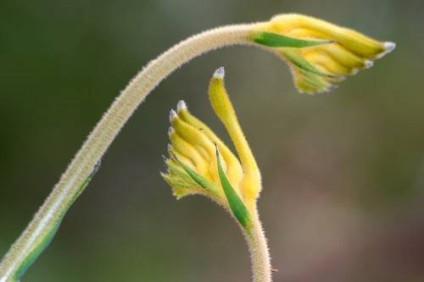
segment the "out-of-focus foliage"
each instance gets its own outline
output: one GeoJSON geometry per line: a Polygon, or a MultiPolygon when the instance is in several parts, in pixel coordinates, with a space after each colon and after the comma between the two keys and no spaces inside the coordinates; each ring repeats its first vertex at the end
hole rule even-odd
{"type": "Polygon", "coordinates": [[[225,65],[228,76],[227,85],[241,122],[262,170],[264,187],[260,206],[272,253],[276,281],[389,281],[423,281],[424,275],[424,89],[422,52],[424,41],[418,30],[424,25],[424,2],[416,0],[404,1],[329,0],[321,1],[256,1],[224,0],[198,2],[193,0],[123,1],[42,0],[38,1],[2,0],[0,4],[0,231],[0,250],[1,256],[22,230],[55,183],[82,141],[121,89],[146,62],[178,41],[204,29],[225,24],[266,20],[277,13],[294,12],[308,14],[350,27],[382,40],[392,40],[398,44],[397,50],[367,70],[342,84],[330,94],[314,96],[299,95],[293,87],[287,66],[267,53],[253,49],[236,47],[209,54],[192,62],[167,79],[141,107],[108,152],[99,173],[69,213],[51,246],[27,273],[23,281],[249,281],[250,275],[248,255],[237,228],[221,210],[207,200],[186,198],[184,204],[175,201],[159,174],[163,167],[161,155],[167,152],[168,111],[182,98],[188,102],[193,113],[207,122],[222,136],[226,136],[208,107],[206,89],[210,75],[218,66],[225,65]]]}

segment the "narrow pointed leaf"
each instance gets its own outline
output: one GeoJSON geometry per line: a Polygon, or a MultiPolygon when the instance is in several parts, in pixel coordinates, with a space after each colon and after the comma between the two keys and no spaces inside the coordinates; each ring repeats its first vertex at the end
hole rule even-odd
{"type": "MultiPolygon", "coordinates": [[[[55,222],[45,227],[45,231],[42,237],[38,239],[33,245],[33,249],[27,254],[25,258],[19,266],[14,274],[14,278],[16,281],[20,281],[20,279],[25,273],[28,269],[38,258],[49,245],[53,239],[57,232],[59,228],[63,218],[68,210],[64,210],[59,219],[55,222]]],[[[87,178],[80,186],[77,194],[73,196],[72,200],[75,201],[81,193],[88,185],[98,170],[100,166],[100,160],[95,167],[92,172],[87,178]]]]}
{"type": "Polygon", "coordinates": [[[169,174],[175,175],[178,178],[187,183],[191,183],[192,182],[196,183],[185,171],[180,169],[179,164],[175,164],[175,161],[173,161],[170,159],[166,162],[166,166],[167,164],[169,174]]]}
{"type": "Polygon", "coordinates": [[[216,152],[217,158],[217,164],[219,177],[226,197],[232,212],[235,217],[244,228],[248,229],[252,221],[251,216],[247,208],[229,181],[223,169],[221,162],[219,153],[217,148],[216,152]]]}
{"type": "Polygon", "coordinates": [[[189,167],[182,162],[175,156],[174,157],[175,161],[178,163],[191,178],[194,182],[195,182],[201,187],[205,189],[209,190],[213,192],[216,192],[217,189],[216,188],[212,183],[189,167]]]}
{"type": "Polygon", "coordinates": [[[296,66],[301,69],[305,71],[313,73],[321,76],[328,77],[338,77],[335,75],[329,74],[321,71],[316,68],[306,60],[302,57],[296,53],[288,50],[285,50],[283,54],[296,66]]]}
{"type": "Polygon", "coordinates": [[[253,37],[254,42],[265,46],[272,47],[282,47],[301,48],[310,47],[325,44],[333,43],[335,41],[327,40],[309,40],[299,39],[278,34],[269,32],[257,32],[253,37]]]}

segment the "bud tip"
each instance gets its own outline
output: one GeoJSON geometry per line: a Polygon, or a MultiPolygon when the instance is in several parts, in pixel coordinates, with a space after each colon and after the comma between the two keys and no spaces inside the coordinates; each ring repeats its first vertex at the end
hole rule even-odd
{"type": "Polygon", "coordinates": [[[177,114],[172,108],[169,115],[169,119],[171,123],[174,119],[178,118],[177,117],[177,114]]]}
{"type": "Polygon", "coordinates": [[[365,63],[365,68],[367,68],[367,69],[372,67],[374,64],[374,62],[370,60],[366,60],[365,63]]]}
{"type": "Polygon", "coordinates": [[[225,75],[225,71],[224,67],[221,67],[219,68],[215,71],[213,76],[214,78],[223,79],[225,75]]]}
{"type": "Polygon", "coordinates": [[[384,50],[381,54],[377,56],[377,59],[379,59],[383,57],[387,54],[393,51],[396,47],[396,43],[388,41],[387,41],[383,43],[384,49],[384,50]]]}
{"type": "Polygon", "coordinates": [[[172,128],[174,127],[169,127],[168,131],[168,135],[170,136],[176,131],[172,128]]]}
{"type": "Polygon", "coordinates": [[[187,106],[184,100],[180,100],[177,105],[177,111],[186,110],[187,108],[187,106]]]}
{"type": "Polygon", "coordinates": [[[384,46],[386,50],[386,52],[390,52],[394,50],[396,47],[396,43],[388,41],[389,42],[384,42],[384,46]]]}

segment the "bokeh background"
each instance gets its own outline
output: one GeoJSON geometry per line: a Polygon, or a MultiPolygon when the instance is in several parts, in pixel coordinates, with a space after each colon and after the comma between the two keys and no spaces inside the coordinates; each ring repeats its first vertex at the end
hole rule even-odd
{"type": "Polygon", "coordinates": [[[361,0],[285,1],[222,0],[206,1],[185,0],[103,1],[79,0],[0,0],[0,257],[4,253],[30,220],[94,125],[119,92],[142,66],[176,42],[205,29],[226,24],[266,20],[276,14],[286,12],[306,13],[354,28],[379,39],[396,41],[398,49],[368,70],[344,82],[330,94],[314,96],[297,94],[286,65],[271,55],[253,48],[237,47],[220,50],[197,59],[180,69],[160,85],[135,114],[109,150],[96,177],[70,211],[52,244],[27,273],[23,281],[78,281],[82,282],[101,281],[249,281],[251,276],[247,249],[238,229],[227,214],[207,199],[194,197],[176,201],[159,174],[164,167],[161,155],[166,153],[169,110],[181,99],[186,100],[192,112],[207,122],[226,140],[225,132],[210,109],[206,93],[209,77],[218,66],[225,66],[228,89],[262,171],[264,188],[260,201],[260,209],[272,253],[276,282],[424,281],[424,67],[423,52],[424,2],[417,0],[361,0]]]}

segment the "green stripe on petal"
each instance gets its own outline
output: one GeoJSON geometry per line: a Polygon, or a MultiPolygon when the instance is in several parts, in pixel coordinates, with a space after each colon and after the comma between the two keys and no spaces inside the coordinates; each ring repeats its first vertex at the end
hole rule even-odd
{"type": "Polygon", "coordinates": [[[232,212],[235,217],[243,227],[247,230],[251,226],[252,222],[251,216],[247,208],[229,181],[224,171],[221,163],[220,156],[218,149],[216,149],[217,163],[219,177],[226,197],[232,212]]]}
{"type": "Polygon", "coordinates": [[[329,74],[321,71],[316,68],[306,60],[303,57],[292,50],[284,50],[283,54],[296,66],[301,69],[321,76],[328,77],[338,77],[335,75],[329,74]]]}
{"type": "Polygon", "coordinates": [[[192,169],[190,168],[182,162],[174,155],[174,158],[177,163],[178,163],[191,178],[194,182],[196,182],[199,186],[212,192],[217,193],[217,189],[216,186],[204,177],[199,174],[192,169]]]}
{"type": "Polygon", "coordinates": [[[335,41],[327,40],[309,40],[299,39],[278,34],[270,32],[258,32],[253,35],[253,41],[259,44],[270,47],[281,47],[302,48],[332,43],[335,41]]]}

